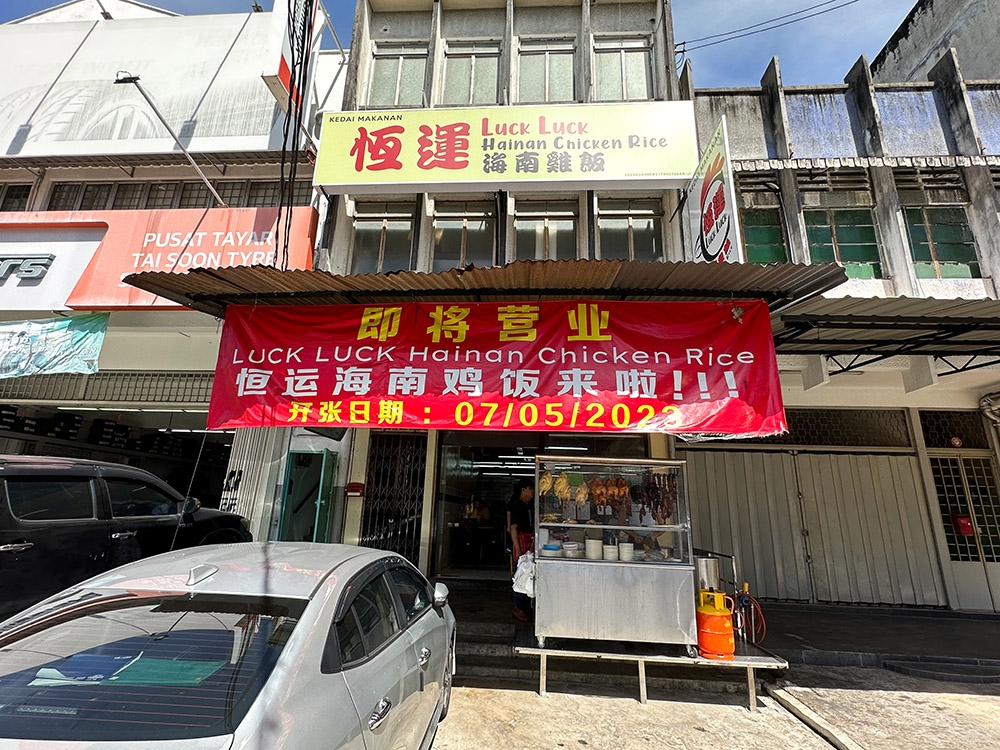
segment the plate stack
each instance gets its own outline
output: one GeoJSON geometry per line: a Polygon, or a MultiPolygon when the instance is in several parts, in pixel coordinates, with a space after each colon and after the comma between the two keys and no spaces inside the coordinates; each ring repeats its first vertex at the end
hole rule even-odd
{"type": "Polygon", "coordinates": [[[562,544],[564,557],[578,559],[584,557],[584,551],[579,542],[567,541],[562,544]]]}

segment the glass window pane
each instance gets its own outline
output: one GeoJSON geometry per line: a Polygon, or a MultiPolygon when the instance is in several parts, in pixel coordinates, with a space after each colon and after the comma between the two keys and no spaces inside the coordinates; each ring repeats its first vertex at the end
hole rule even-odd
{"type": "Polygon", "coordinates": [[[625,52],[625,75],[627,88],[626,99],[631,100],[646,100],[652,98],[650,70],[648,51],[625,52]]]}
{"type": "Polygon", "coordinates": [[[276,207],[279,203],[279,190],[280,186],[278,181],[269,181],[265,182],[254,182],[250,183],[246,204],[250,207],[276,207]]]}
{"type": "Polygon", "coordinates": [[[461,264],[461,247],[463,231],[463,222],[459,220],[439,220],[435,220],[433,271],[437,272],[457,267],[461,264]]]}
{"type": "Polygon", "coordinates": [[[379,251],[382,232],[382,221],[360,221],[356,220],[354,238],[352,270],[352,274],[376,273],[378,269],[379,251]]]}
{"type": "Polygon", "coordinates": [[[31,189],[31,185],[9,185],[3,195],[3,200],[0,206],[0,211],[22,211],[26,210],[31,189]]]}
{"type": "Polygon", "coordinates": [[[219,195],[226,204],[231,207],[240,207],[244,205],[246,189],[246,183],[242,181],[220,181],[212,184],[219,195]]]}
{"type": "Polygon", "coordinates": [[[573,62],[574,58],[572,52],[564,52],[560,53],[549,53],[549,68],[548,101],[553,102],[568,102],[574,100],[574,79],[573,62]]]}
{"type": "Polygon", "coordinates": [[[810,246],[828,245],[832,247],[833,243],[833,237],[832,230],[827,226],[807,226],[807,238],[810,246]]]}
{"type": "Polygon", "coordinates": [[[469,104],[472,70],[472,58],[467,56],[461,57],[448,57],[446,61],[445,82],[443,97],[443,103],[451,105],[469,104]]]}
{"type": "Polygon", "coordinates": [[[89,184],[85,186],[80,206],[80,210],[102,210],[107,209],[111,194],[113,185],[108,183],[101,183],[97,184],[89,184]]]}
{"type": "Polygon", "coordinates": [[[408,623],[412,621],[431,606],[432,601],[429,586],[415,573],[407,569],[399,568],[392,570],[388,574],[394,590],[401,600],[408,623]]]}
{"type": "Polygon", "coordinates": [[[383,253],[382,273],[410,270],[410,261],[412,241],[412,226],[410,221],[388,221],[386,229],[385,242],[383,253]]]}
{"type": "Polygon", "coordinates": [[[204,208],[210,205],[213,200],[207,186],[201,182],[191,182],[183,184],[181,191],[181,196],[179,204],[179,208],[204,208]]]}
{"type": "Polygon", "coordinates": [[[342,666],[347,666],[354,662],[364,658],[366,654],[363,640],[354,611],[353,606],[341,622],[337,623],[336,628],[342,666]]]}
{"type": "Polygon", "coordinates": [[[516,224],[516,260],[543,260],[545,256],[545,229],[543,220],[517,219],[516,224]]]}
{"type": "Polygon", "coordinates": [[[864,263],[878,263],[880,259],[877,246],[869,244],[838,244],[839,255],[841,263],[849,263],[853,262],[864,263]]]}
{"type": "Polygon", "coordinates": [[[398,102],[399,106],[420,106],[423,102],[424,79],[425,73],[425,57],[405,58],[401,61],[402,69],[400,78],[398,102]]]}
{"type": "Polygon", "coordinates": [[[973,243],[972,233],[967,224],[940,223],[932,220],[930,231],[933,240],[935,244],[940,242],[959,243],[973,243]]]}
{"type": "Polygon", "coordinates": [[[470,218],[467,223],[466,238],[466,252],[464,265],[472,264],[480,268],[494,266],[495,222],[490,218],[470,218]]]}
{"type": "Polygon", "coordinates": [[[838,244],[870,244],[877,247],[876,233],[874,226],[870,224],[868,225],[846,226],[840,223],[839,216],[836,220],[836,226],[835,231],[838,244]]]}
{"type": "Polygon", "coordinates": [[[293,205],[298,206],[307,206],[311,204],[315,191],[310,180],[296,181],[293,188],[293,205]]]}
{"type": "Polygon", "coordinates": [[[172,208],[177,191],[177,183],[154,183],[149,186],[149,191],[146,201],[146,208],[151,209],[165,209],[172,208]]]}
{"type": "Polygon", "coordinates": [[[145,184],[140,183],[138,184],[118,184],[115,193],[112,204],[112,209],[118,209],[133,210],[141,207],[142,198],[145,187],[145,184]]]}
{"type": "Polygon", "coordinates": [[[379,576],[363,588],[358,594],[353,604],[365,643],[367,654],[373,654],[399,630],[394,601],[383,576],[379,576]]]}
{"type": "Polygon", "coordinates": [[[783,245],[783,235],[780,227],[774,226],[744,226],[744,233],[745,245],[783,245]]]}
{"type": "Polygon", "coordinates": [[[966,244],[959,244],[935,242],[934,247],[937,258],[940,262],[967,262],[976,260],[976,255],[975,248],[966,244]]]}
{"type": "Polygon", "coordinates": [[[65,183],[54,185],[49,199],[48,210],[54,211],[59,210],[75,210],[77,201],[80,194],[81,187],[81,183],[65,183]]]}
{"type": "Polygon", "coordinates": [[[806,226],[829,226],[829,220],[827,212],[823,210],[807,210],[802,212],[806,226]]]}
{"type": "Polygon", "coordinates": [[[545,102],[545,55],[522,55],[519,60],[519,101],[523,103],[545,102]]]}
{"type": "Polygon", "coordinates": [[[395,101],[398,69],[400,61],[398,57],[376,57],[374,61],[371,86],[369,98],[369,105],[386,107],[395,105],[395,101]]]}
{"type": "Polygon", "coordinates": [[[659,219],[651,218],[633,218],[633,231],[634,259],[638,261],[658,261],[663,260],[663,250],[659,219]]]}
{"type": "Polygon", "coordinates": [[[602,259],[629,259],[628,232],[628,219],[601,218],[599,222],[600,242],[600,253],[602,259]]]}
{"type": "Polygon", "coordinates": [[[113,517],[153,516],[172,515],[178,512],[177,505],[174,500],[157,489],[143,483],[124,480],[108,479],[106,481],[111,501],[113,517]]]}
{"type": "Polygon", "coordinates": [[[595,77],[596,99],[602,101],[622,101],[622,72],[619,51],[596,53],[595,60],[595,77]]]}
{"type": "Polygon", "coordinates": [[[881,269],[879,264],[875,263],[870,264],[848,263],[844,263],[843,267],[848,278],[870,279],[881,278],[881,269]]]}
{"type": "Polygon", "coordinates": [[[760,264],[773,263],[780,263],[787,262],[787,254],[783,245],[747,245],[745,249],[746,252],[747,262],[760,264]]]}
{"type": "Polygon", "coordinates": [[[549,259],[564,260],[575,259],[577,255],[576,240],[576,222],[571,220],[549,220],[548,234],[549,238],[549,259]]]}
{"type": "Polygon", "coordinates": [[[472,104],[488,104],[497,102],[499,57],[493,56],[480,56],[476,58],[472,100],[472,104]]]}
{"type": "Polygon", "coordinates": [[[829,244],[815,244],[810,241],[809,248],[810,258],[813,263],[825,263],[836,262],[835,252],[833,246],[829,244]]]}
{"type": "Polygon", "coordinates": [[[8,479],[6,483],[7,494],[12,514],[21,520],[34,521],[76,519],[94,518],[93,497],[89,479],[39,480],[22,480],[8,479]]]}
{"type": "Polygon", "coordinates": [[[942,263],[939,266],[941,278],[981,278],[981,273],[978,263],[968,264],[942,263]]]}

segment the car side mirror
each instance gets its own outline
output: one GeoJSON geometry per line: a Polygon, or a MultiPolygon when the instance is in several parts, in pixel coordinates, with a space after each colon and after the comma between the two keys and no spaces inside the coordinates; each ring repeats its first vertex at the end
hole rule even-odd
{"type": "Polygon", "coordinates": [[[187,497],[183,504],[182,513],[187,514],[192,514],[201,508],[201,503],[197,498],[191,497],[187,497]]]}
{"type": "Polygon", "coordinates": [[[442,608],[448,603],[449,591],[445,584],[440,582],[435,584],[434,591],[433,604],[435,608],[442,608]]]}

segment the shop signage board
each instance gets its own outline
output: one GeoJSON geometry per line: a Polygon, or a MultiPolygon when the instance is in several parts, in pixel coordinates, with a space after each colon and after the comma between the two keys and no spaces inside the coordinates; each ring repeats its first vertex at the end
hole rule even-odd
{"type": "Polygon", "coordinates": [[[109,318],[108,314],[92,314],[39,320],[5,322],[0,324],[0,378],[8,378],[42,374],[75,373],[91,374],[97,372],[98,359],[103,343],[109,318]]]}
{"type": "Polygon", "coordinates": [[[713,302],[654,302],[578,301],[310,306],[230,306],[226,313],[208,418],[209,428],[297,426],[549,431],[706,433],[745,436],[770,435],[786,429],[768,309],[764,301],[728,301],[713,302]]]}
{"type": "Polygon", "coordinates": [[[744,262],[744,258],[729,150],[725,115],[723,116],[704,152],[686,192],[687,236],[692,239],[691,258],[697,262],[744,262]]]}
{"type": "MultiPolygon", "coordinates": [[[[235,208],[231,209],[194,209],[8,213],[0,215],[0,299],[5,310],[42,310],[71,309],[94,310],[177,308],[181,306],[124,283],[121,278],[133,273],[145,271],[183,272],[196,267],[219,267],[281,264],[276,245],[277,208],[235,208]]],[[[311,207],[293,208],[287,268],[310,269],[319,214],[311,207]]]]}
{"type": "Polygon", "coordinates": [[[472,190],[523,189],[541,190],[686,187],[697,164],[696,139],[693,104],[687,101],[659,102],[337,112],[325,113],[313,182],[330,192],[364,194],[391,191],[449,193],[472,190]]]}

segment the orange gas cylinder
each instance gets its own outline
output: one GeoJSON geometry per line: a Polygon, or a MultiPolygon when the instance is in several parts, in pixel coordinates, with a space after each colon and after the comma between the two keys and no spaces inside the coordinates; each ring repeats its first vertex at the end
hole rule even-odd
{"type": "Polygon", "coordinates": [[[699,604],[696,611],[699,653],[703,658],[719,660],[730,660],[734,659],[735,645],[731,610],[726,607],[724,593],[708,590],[699,590],[699,604]]]}

